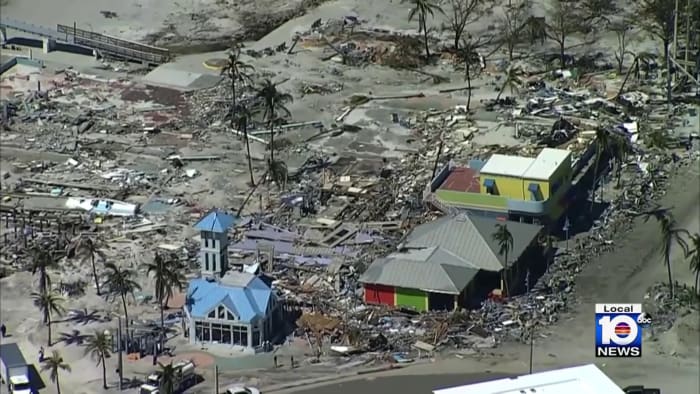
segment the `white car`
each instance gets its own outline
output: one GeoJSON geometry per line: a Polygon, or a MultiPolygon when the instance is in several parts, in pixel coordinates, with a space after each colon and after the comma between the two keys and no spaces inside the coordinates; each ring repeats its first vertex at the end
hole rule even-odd
{"type": "Polygon", "coordinates": [[[240,385],[230,386],[226,391],[225,394],[260,394],[260,391],[256,388],[240,385]]]}

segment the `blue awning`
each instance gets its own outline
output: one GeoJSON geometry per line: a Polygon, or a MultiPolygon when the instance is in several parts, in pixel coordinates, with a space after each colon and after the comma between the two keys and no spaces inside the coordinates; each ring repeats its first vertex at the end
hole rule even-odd
{"type": "Polygon", "coordinates": [[[528,187],[528,191],[529,191],[533,193],[537,193],[539,190],[539,184],[535,183],[530,183],[528,187]]]}
{"type": "Polygon", "coordinates": [[[495,181],[492,179],[485,179],[484,182],[484,186],[487,188],[493,188],[495,185],[495,181]]]}

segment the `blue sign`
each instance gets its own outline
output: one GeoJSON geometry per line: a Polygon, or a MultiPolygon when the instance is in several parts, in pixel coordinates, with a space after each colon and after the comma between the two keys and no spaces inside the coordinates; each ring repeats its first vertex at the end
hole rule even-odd
{"type": "Polygon", "coordinates": [[[642,353],[642,327],[648,327],[651,323],[651,318],[648,314],[642,313],[642,304],[596,304],[595,317],[596,324],[595,349],[595,353],[596,357],[641,357],[642,353]]]}

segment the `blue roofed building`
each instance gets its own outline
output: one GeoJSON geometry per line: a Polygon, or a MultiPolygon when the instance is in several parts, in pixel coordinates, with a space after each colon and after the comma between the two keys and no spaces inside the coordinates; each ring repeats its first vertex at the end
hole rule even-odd
{"type": "Polygon", "coordinates": [[[200,269],[203,275],[214,275],[223,276],[229,268],[228,251],[229,240],[228,236],[228,232],[235,224],[237,218],[221,210],[214,209],[206,215],[195,224],[194,228],[200,231],[201,244],[200,247],[200,269]]]}
{"type": "Polygon", "coordinates": [[[221,278],[204,278],[192,280],[188,285],[187,300],[184,309],[191,343],[217,343],[254,349],[262,347],[265,342],[273,338],[273,332],[280,320],[281,312],[276,295],[267,284],[255,275],[241,272],[229,272],[221,278]]]}

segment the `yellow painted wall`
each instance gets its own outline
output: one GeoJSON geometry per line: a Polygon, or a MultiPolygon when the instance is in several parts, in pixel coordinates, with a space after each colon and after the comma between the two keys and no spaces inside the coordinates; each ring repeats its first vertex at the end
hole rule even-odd
{"type": "Polygon", "coordinates": [[[534,180],[524,179],[523,182],[523,192],[524,198],[522,200],[531,201],[529,187],[530,183],[535,183],[539,185],[540,189],[540,194],[538,201],[544,201],[548,199],[549,195],[549,181],[534,180]]]}
{"type": "Polygon", "coordinates": [[[481,173],[480,176],[480,192],[483,194],[487,194],[484,184],[485,179],[493,179],[499,196],[507,197],[513,199],[524,200],[525,196],[523,192],[523,180],[520,178],[509,177],[500,175],[481,173]]]}
{"type": "Polygon", "coordinates": [[[550,190],[556,181],[560,181],[560,190],[558,190],[556,194],[561,195],[560,191],[561,189],[567,190],[570,186],[572,170],[571,165],[571,156],[570,156],[561,163],[554,172],[548,181],[524,179],[523,184],[523,188],[524,200],[530,200],[530,193],[528,189],[530,183],[535,183],[539,185],[542,199],[546,201],[552,197],[550,190]]]}

